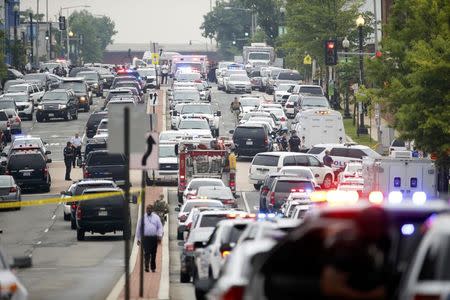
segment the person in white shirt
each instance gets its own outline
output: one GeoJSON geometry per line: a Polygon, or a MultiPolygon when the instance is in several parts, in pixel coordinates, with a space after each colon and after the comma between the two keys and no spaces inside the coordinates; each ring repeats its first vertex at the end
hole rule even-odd
{"type": "Polygon", "coordinates": [[[82,140],[78,133],[76,133],[74,137],[72,137],[70,141],[75,151],[75,158],[73,161],[73,168],[75,168],[76,161],[76,157],[79,157],[77,158],[81,159],[81,152],[82,140]]]}
{"type": "Polygon", "coordinates": [[[137,243],[139,247],[142,240],[142,246],[144,253],[144,261],[145,271],[149,273],[149,267],[151,267],[152,272],[156,272],[156,256],[158,244],[161,240],[163,235],[163,226],[161,222],[160,218],[154,211],[154,205],[150,204],[146,206],[146,213],[144,217],[144,225],[142,231],[141,224],[142,220],[138,220],[137,225],[136,231],[137,243]]]}
{"type": "Polygon", "coordinates": [[[161,84],[167,84],[169,69],[169,65],[168,67],[167,63],[164,63],[161,67],[161,75],[162,79],[161,80],[161,84]]]}

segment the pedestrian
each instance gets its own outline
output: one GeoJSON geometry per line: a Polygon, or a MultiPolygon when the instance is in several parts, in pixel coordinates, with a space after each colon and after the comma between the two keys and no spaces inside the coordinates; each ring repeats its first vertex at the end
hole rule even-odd
{"type": "Polygon", "coordinates": [[[334,161],[333,160],[331,156],[330,155],[330,151],[328,150],[325,151],[325,156],[323,158],[323,163],[325,166],[332,167],[334,161]]]}
{"type": "Polygon", "coordinates": [[[288,142],[289,144],[289,151],[294,152],[300,152],[300,147],[301,141],[297,134],[295,130],[294,129],[291,133],[291,136],[288,142]]]}
{"type": "Polygon", "coordinates": [[[136,232],[137,240],[137,245],[140,246],[142,240],[142,246],[144,253],[144,261],[145,271],[149,273],[150,265],[152,272],[156,272],[156,256],[158,244],[161,240],[163,235],[163,228],[160,217],[154,211],[154,206],[150,203],[146,208],[146,213],[144,217],[143,237],[141,231],[141,220],[138,221],[137,226],[136,232]]]}
{"type": "Polygon", "coordinates": [[[75,136],[71,138],[71,140],[70,141],[75,151],[75,154],[73,162],[73,168],[75,168],[76,161],[76,157],[77,158],[81,160],[81,155],[82,139],[80,138],[78,133],[75,133],[75,136]]]}
{"type": "Polygon", "coordinates": [[[63,151],[64,159],[64,161],[66,168],[65,180],[67,181],[71,181],[70,175],[73,162],[75,158],[75,151],[70,141],[69,141],[63,151]]]}
{"type": "Polygon", "coordinates": [[[154,210],[155,212],[159,217],[163,226],[164,226],[164,224],[167,219],[166,215],[169,213],[169,207],[166,201],[164,201],[164,196],[165,195],[161,194],[158,200],[155,201],[154,206],[154,210]]]}
{"type": "Polygon", "coordinates": [[[165,61],[164,63],[161,67],[161,74],[162,80],[161,84],[167,84],[167,80],[169,71],[169,67],[165,61]]]}

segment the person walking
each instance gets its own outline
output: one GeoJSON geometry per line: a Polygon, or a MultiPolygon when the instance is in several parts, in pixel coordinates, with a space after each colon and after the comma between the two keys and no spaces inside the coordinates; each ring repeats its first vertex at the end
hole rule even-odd
{"type": "Polygon", "coordinates": [[[300,152],[300,148],[301,141],[297,134],[295,130],[293,130],[291,134],[291,136],[288,142],[289,144],[289,150],[292,152],[300,152]]]}
{"type": "Polygon", "coordinates": [[[69,141],[64,149],[63,148],[64,161],[66,169],[65,178],[66,181],[71,181],[70,175],[72,167],[73,162],[74,164],[75,155],[75,151],[70,141],[69,141]]]}
{"type": "Polygon", "coordinates": [[[166,62],[161,66],[161,74],[162,80],[161,84],[167,84],[168,75],[169,71],[169,67],[166,62]]]}
{"type": "Polygon", "coordinates": [[[160,217],[154,211],[154,206],[150,203],[146,208],[146,213],[144,217],[143,237],[141,231],[141,225],[142,221],[138,220],[136,232],[137,240],[137,245],[140,246],[142,242],[142,246],[144,253],[144,261],[145,271],[149,273],[149,267],[151,267],[152,272],[156,272],[156,256],[158,244],[161,240],[163,235],[163,228],[160,217]]]}
{"type": "Polygon", "coordinates": [[[79,158],[81,161],[81,154],[82,140],[78,133],[76,133],[71,139],[70,141],[75,151],[75,154],[73,162],[73,168],[75,168],[76,162],[76,158],[79,158]]]}

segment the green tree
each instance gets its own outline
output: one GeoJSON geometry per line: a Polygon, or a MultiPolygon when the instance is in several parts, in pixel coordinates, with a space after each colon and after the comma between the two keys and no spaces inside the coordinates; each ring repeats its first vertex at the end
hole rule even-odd
{"type": "Polygon", "coordinates": [[[106,47],[113,42],[112,38],[117,32],[115,29],[115,23],[108,17],[96,17],[94,16],[86,10],[76,11],[70,15],[69,19],[70,29],[75,34],[74,38],[79,39],[81,34],[83,37],[83,42],[80,46],[80,51],[85,62],[97,62],[102,60],[103,56],[103,52],[106,47]]]}
{"type": "Polygon", "coordinates": [[[417,148],[429,153],[437,154],[437,163],[440,168],[440,174],[439,190],[448,192],[448,172],[450,165],[449,155],[450,151],[450,34],[449,26],[450,6],[449,0],[397,0],[394,5],[383,44],[383,51],[385,55],[379,60],[372,61],[368,66],[370,79],[377,84],[380,88],[372,90],[382,99],[387,111],[395,117],[394,125],[404,139],[414,140],[417,148]]]}

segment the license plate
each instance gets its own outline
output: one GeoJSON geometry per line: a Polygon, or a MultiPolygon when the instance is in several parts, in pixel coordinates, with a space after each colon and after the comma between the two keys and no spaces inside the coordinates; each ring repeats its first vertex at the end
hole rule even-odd
{"type": "Polygon", "coordinates": [[[23,176],[31,176],[31,172],[23,172],[23,176]]]}
{"type": "Polygon", "coordinates": [[[247,140],[246,143],[246,145],[253,145],[253,141],[249,140],[251,141],[247,140]]]}
{"type": "Polygon", "coordinates": [[[50,113],[49,112],[48,117],[54,117],[54,113],[50,113]]]}
{"type": "Polygon", "coordinates": [[[106,211],[99,211],[98,214],[98,216],[108,216],[108,212],[106,211]]]}

